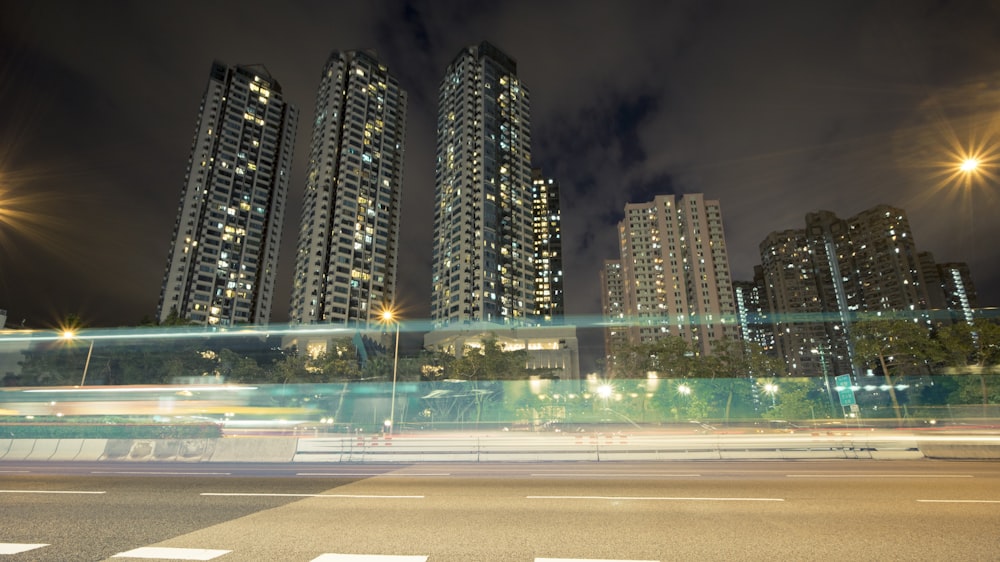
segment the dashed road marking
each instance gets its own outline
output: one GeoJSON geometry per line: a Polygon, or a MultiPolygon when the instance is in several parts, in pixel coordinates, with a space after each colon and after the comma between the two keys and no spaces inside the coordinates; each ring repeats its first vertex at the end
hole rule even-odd
{"type": "Polygon", "coordinates": [[[83,491],[61,490],[0,490],[0,493],[19,494],[105,494],[105,491],[83,491]]]}
{"type": "Polygon", "coordinates": [[[534,562],[660,562],[657,560],[625,560],[603,559],[590,559],[568,558],[535,558],[534,562]]]}
{"type": "Polygon", "coordinates": [[[50,545],[46,544],[38,544],[16,543],[0,543],[0,555],[11,555],[25,552],[50,545]]]}
{"type": "Polygon", "coordinates": [[[782,502],[786,500],[779,498],[763,498],[741,497],[670,497],[648,496],[526,496],[527,499],[542,499],[571,500],[578,499],[583,500],[644,501],[747,501],[770,502],[782,502]]]}
{"type": "Polygon", "coordinates": [[[315,498],[342,498],[383,499],[421,499],[425,496],[419,495],[379,495],[357,494],[304,494],[282,493],[201,493],[200,496],[233,497],[292,497],[315,498]]]}
{"type": "Polygon", "coordinates": [[[229,472],[212,472],[190,471],[186,472],[170,471],[92,471],[91,474],[111,474],[134,475],[184,475],[207,476],[226,476],[233,474],[229,472]]]}
{"type": "Polygon", "coordinates": [[[1000,500],[971,500],[949,499],[918,499],[917,502],[926,503],[973,503],[996,504],[1000,504],[1000,500]]]}
{"type": "Polygon", "coordinates": [[[451,476],[451,473],[444,472],[440,473],[358,473],[322,472],[307,472],[303,473],[297,473],[296,476],[323,476],[346,477],[438,477],[451,476]]]}
{"type": "Polygon", "coordinates": [[[536,477],[543,477],[547,476],[560,477],[586,477],[590,476],[597,477],[628,477],[632,476],[637,477],[700,477],[702,474],[692,473],[661,473],[657,472],[635,473],[620,473],[622,474],[610,473],[580,472],[544,472],[542,473],[532,473],[531,476],[536,477]]]}
{"type": "Polygon", "coordinates": [[[853,473],[846,473],[844,474],[789,474],[785,477],[794,478],[973,478],[973,475],[959,474],[875,474],[853,473]]]}
{"type": "Polygon", "coordinates": [[[143,547],[116,554],[111,558],[130,558],[153,559],[184,560],[198,560],[203,561],[210,560],[231,552],[230,550],[220,550],[188,548],[148,547],[143,547]]]}
{"type": "Polygon", "coordinates": [[[310,562],[424,562],[429,558],[426,556],[392,555],[342,554],[323,554],[310,562]]]}

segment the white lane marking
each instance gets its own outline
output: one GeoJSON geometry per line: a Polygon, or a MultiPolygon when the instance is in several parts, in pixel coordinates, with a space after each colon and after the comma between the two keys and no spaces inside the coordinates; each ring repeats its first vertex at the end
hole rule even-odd
{"type": "Polygon", "coordinates": [[[194,471],[186,472],[164,471],[91,471],[91,474],[112,474],[135,475],[196,475],[213,476],[230,475],[233,473],[227,472],[204,472],[194,471]]]}
{"type": "Polygon", "coordinates": [[[626,560],[604,559],[589,559],[567,558],[535,558],[534,562],[660,562],[657,560],[626,560]]]}
{"type": "Polygon", "coordinates": [[[424,562],[429,558],[425,556],[389,555],[343,554],[324,554],[314,559],[310,562],[424,562]]]}
{"type": "Polygon", "coordinates": [[[230,550],[219,550],[187,548],[149,547],[144,547],[116,554],[111,558],[133,558],[156,559],[183,560],[210,560],[231,552],[230,550]]]}
{"type": "Polygon", "coordinates": [[[50,545],[47,544],[38,544],[16,543],[0,543],[0,555],[11,555],[29,551],[50,545]]]}
{"type": "Polygon", "coordinates": [[[961,474],[875,474],[853,473],[845,473],[843,474],[787,474],[786,477],[793,478],[973,478],[973,475],[961,474]]]}
{"type": "Polygon", "coordinates": [[[547,472],[543,473],[532,473],[531,476],[581,477],[586,476],[615,477],[625,477],[634,476],[638,477],[651,476],[678,477],[700,477],[702,474],[692,473],[664,473],[656,472],[634,473],[602,473],[580,472],[564,472],[560,473],[552,472],[547,472]]]}
{"type": "Polygon", "coordinates": [[[281,493],[201,493],[202,496],[241,497],[296,497],[319,498],[364,498],[387,499],[424,499],[423,495],[380,495],[348,494],[303,494],[281,493]]]}
{"type": "Polygon", "coordinates": [[[736,497],[666,497],[650,496],[646,497],[636,496],[526,496],[527,499],[552,499],[563,500],[572,499],[595,500],[629,500],[652,501],[750,501],[773,502],[782,502],[786,500],[779,498],[758,498],[736,497]]]}
{"type": "Polygon", "coordinates": [[[1000,500],[950,500],[928,499],[918,499],[917,502],[928,503],[973,503],[1000,504],[1000,500]]]}
{"type": "Polygon", "coordinates": [[[370,476],[405,477],[445,476],[450,476],[452,473],[334,473],[329,473],[318,472],[314,473],[297,473],[296,476],[342,476],[347,477],[370,476]]]}
{"type": "Polygon", "coordinates": [[[0,490],[0,493],[12,493],[35,494],[105,494],[105,491],[83,491],[61,490],[0,490]]]}
{"type": "Polygon", "coordinates": [[[8,474],[9,473],[28,473],[31,471],[25,470],[0,470],[0,473],[8,474]]]}

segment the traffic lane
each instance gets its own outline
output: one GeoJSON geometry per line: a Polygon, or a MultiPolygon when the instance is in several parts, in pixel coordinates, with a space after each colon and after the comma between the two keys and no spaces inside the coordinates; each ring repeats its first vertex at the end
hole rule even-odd
{"type": "Polygon", "coordinates": [[[270,477],[291,477],[303,472],[338,471],[351,476],[367,476],[396,471],[410,465],[402,463],[380,464],[299,463],[242,462],[212,463],[109,461],[90,462],[84,461],[0,461],[0,476],[31,474],[64,475],[130,475],[169,476],[270,477]]]}
{"type": "Polygon", "coordinates": [[[254,552],[258,559],[310,560],[324,552],[430,555],[430,560],[530,560],[536,557],[663,560],[700,559],[772,560],[776,554],[794,559],[839,560],[847,554],[866,559],[993,559],[1000,546],[995,531],[1000,504],[930,504],[919,501],[930,491],[939,496],[1000,500],[995,480],[968,478],[935,479],[930,486],[927,478],[864,478],[859,481],[824,478],[774,478],[721,481],[693,477],[677,480],[636,482],[589,478],[523,479],[497,478],[430,478],[385,476],[361,481],[336,489],[337,495],[305,499],[268,511],[171,539],[158,546],[197,546],[254,552]]]}
{"type": "Polygon", "coordinates": [[[21,475],[5,474],[0,477],[0,503],[3,515],[0,519],[0,541],[8,543],[51,544],[43,551],[22,553],[3,558],[10,561],[47,560],[90,562],[103,559],[117,553],[296,501],[306,494],[320,493],[353,482],[356,478],[334,479],[305,479],[186,477],[112,476],[105,475],[71,476],[21,475]],[[215,502],[201,493],[221,491],[258,494],[229,497],[226,502],[215,502]]]}
{"type": "Polygon", "coordinates": [[[922,475],[959,472],[980,477],[1000,477],[1000,461],[918,460],[827,459],[817,460],[728,460],[611,461],[455,462],[385,463],[188,463],[166,462],[68,462],[0,461],[0,477],[16,475],[37,474],[94,476],[109,475],[126,476],[203,477],[346,478],[423,474],[440,476],[529,478],[591,475],[595,477],[649,479],[670,478],[693,475],[706,478],[744,479],[749,478],[786,478],[789,474],[849,478],[868,475],[903,474],[922,475]]]}

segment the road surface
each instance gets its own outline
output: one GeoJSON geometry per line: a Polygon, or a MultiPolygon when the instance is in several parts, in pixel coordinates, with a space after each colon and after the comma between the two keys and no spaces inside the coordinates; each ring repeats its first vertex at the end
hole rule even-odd
{"type": "Polygon", "coordinates": [[[405,465],[294,464],[0,463],[0,554],[3,561],[196,560],[242,561],[391,562],[606,560],[996,560],[1000,551],[1000,463],[922,461],[757,461],[617,463],[460,463],[405,465]]]}

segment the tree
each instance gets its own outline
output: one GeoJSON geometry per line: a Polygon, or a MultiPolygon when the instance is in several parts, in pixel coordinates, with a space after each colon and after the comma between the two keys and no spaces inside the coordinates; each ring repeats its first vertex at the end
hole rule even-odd
{"type": "Polygon", "coordinates": [[[424,370],[423,379],[441,381],[441,385],[427,394],[434,397],[431,407],[437,411],[450,413],[455,419],[463,417],[468,410],[474,410],[476,423],[481,421],[484,408],[488,403],[500,402],[503,396],[503,385],[498,381],[509,380],[525,380],[536,373],[527,368],[528,355],[526,350],[505,350],[492,333],[482,339],[480,347],[466,346],[463,355],[457,359],[446,354],[436,354],[432,356],[432,368],[424,370]],[[454,382],[459,380],[469,382],[459,385],[454,382]]]}
{"type": "Polygon", "coordinates": [[[937,330],[935,336],[940,345],[946,365],[956,368],[962,374],[979,374],[979,388],[984,408],[990,403],[990,394],[985,374],[988,367],[994,366],[1000,363],[1000,325],[984,319],[978,318],[971,324],[963,322],[941,327],[937,330]]]}
{"type": "Polygon", "coordinates": [[[719,379],[720,384],[715,386],[725,395],[724,420],[729,422],[734,397],[749,394],[749,380],[753,377],[777,377],[783,367],[783,363],[775,357],[767,356],[760,347],[754,344],[747,345],[738,340],[724,339],[714,342],[711,355],[702,359],[703,369],[699,370],[710,373],[708,378],[719,379]]]}
{"type": "Polygon", "coordinates": [[[861,360],[861,367],[874,362],[881,369],[897,419],[902,420],[899,403],[895,390],[890,367],[901,371],[918,371],[940,358],[939,350],[931,339],[929,330],[914,320],[898,317],[869,316],[852,325],[852,338],[856,356],[861,360]]]}
{"type": "Polygon", "coordinates": [[[763,414],[766,419],[803,420],[815,417],[815,408],[818,406],[822,407],[822,403],[818,401],[811,395],[815,389],[813,384],[808,381],[784,379],[780,385],[780,391],[776,391],[776,405],[763,414]]]}
{"type": "Polygon", "coordinates": [[[662,378],[682,378],[707,376],[708,372],[703,369],[696,350],[687,340],[678,336],[667,336],[654,341],[635,344],[621,344],[614,351],[611,363],[611,373],[620,378],[645,378],[649,372],[654,372],[662,378]]]}

